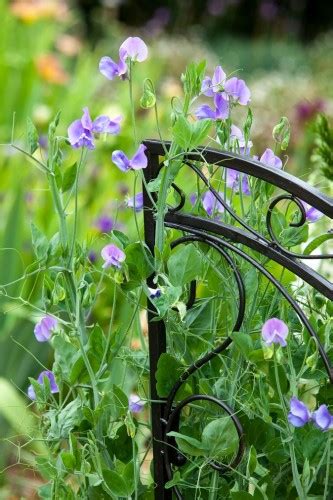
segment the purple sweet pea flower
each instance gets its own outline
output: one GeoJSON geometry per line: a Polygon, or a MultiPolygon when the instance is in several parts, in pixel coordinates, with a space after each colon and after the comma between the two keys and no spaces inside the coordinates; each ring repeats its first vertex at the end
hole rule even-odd
{"type": "Polygon", "coordinates": [[[120,131],[120,123],[122,119],[122,116],[119,116],[115,117],[112,121],[108,116],[104,115],[101,115],[94,120],[93,125],[92,131],[95,133],[103,134],[104,133],[115,135],[117,135],[120,131]]]}
{"type": "Polygon", "coordinates": [[[95,146],[93,141],[92,126],[92,122],[90,117],[88,108],[86,106],[83,110],[84,112],[82,118],[74,121],[68,128],[68,136],[70,144],[75,148],[86,147],[89,149],[94,149],[95,146]]]}
{"type": "Polygon", "coordinates": [[[117,63],[107,56],[101,58],[99,65],[99,69],[100,73],[108,79],[112,80],[117,76],[125,80],[127,73],[128,69],[126,63],[120,59],[118,63],[117,63]]]}
{"type": "Polygon", "coordinates": [[[286,340],[286,336],[287,338],[289,332],[288,327],[283,321],[276,318],[271,318],[265,322],[262,328],[262,337],[265,343],[269,346],[273,343],[279,344],[282,346],[287,346],[286,340]]]}
{"type": "Polygon", "coordinates": [[[137,194],[136,193],[135,197],[131,197],[126,200],[126,204],[128,208],[134,208],[136,212],[140,212],[143,208],[143,193],[141,192],[137,194]]]}
{"type": "Polygon", "coordinates": [[[235,193],[239,192],[240,186],[241,183],[241,189],[244,195],[250,195],[251,193],[248,180],[248,176],[246,174],[242,174],[234,169],[229,169],[228,167],[227,171],[227,175],[226,182],[227,186],[233,190],[235,193]]]}
{"type": "MultiPolygon", "coordinates": [[[[48,378],[50,383],[50,387],[51,393],[58,393],[59,389],[57,384],[55,380],[54,374],[50,371],[46,370],[41,372],[37,379],[37,382],[42,386],[44,382],[44,378],[48,378]]],[[[36,396],[35,391],[32,385],[30,385],[27,392],[28,396],[31,400],[35,400],[36,396]]]]}
{"type": "Polygon", "coordinates": [[[152,299],[158,298],[160,297],[162,293],[160,289],[159,288],[153,289],[155,288],[148,288],[149,292],[149,298],[152,299]]]}
{"type": "Polygon", "coordinates": [[[122,44],[119,49],[119,56],[121,61],[126,62],[127,59],[131,59],[134,63],[136,61],[141,62],[147,59],[148,55],[148,49],[146,45],[141,38],[137,37],[128,37],[122,44]]]}
{"type": "Polygon", "coordinates": [[[119,116],[112,120],[106,116],[102,115],[96,118],[95,121],[92,121],[87,106],[83,110],[83,114],[82,118],[74,121],[68,128],[68,136],[70,144],[74,148],[86,147],[89,149],[95,149],[94,138],[94,133],[118,134],[120,130],[120,122],[122,118],[119,116]]]}
{"type": "Polygon", "coordinates": [[[52,334],[52,330],[56,329],[58,324],[58,323],[57,319],[49,315],[48,315],[44,317],[35,325],[34,332],[36,339],[40,342],[45,342],[49,340],[52,334]]]}
{"type": "Polygon", "coordinates": [[[331,429],[333,429],[333,416],[329,411],[326,405],[322,404],[313,414],[313,421],[316,426],[320,429],[324,431],[331,429]]]}
{"type": "Polygon", "coordinates": [[[121,268],[121,263],[124,261],[126,257],[124,252],[114,244],[108,244],[102,249],[101,254],[102,257],[105,262],[104,263],[102,267],[105,269],[111,266],[113,266],[117,268],[121,268]]]}
{"type": "Polygon", "coordinates": [[[141,399],[138,395],[134,394],[131,394],[129,397],[129,410],[133,413],[140,413],[143,409],[146,402],[141,400],[141,399]]]}
{"type": "Polygon", "coordinates": [[[96,220],[95,225],[95,227],[102,233],[108,233],[110,232],[117,227],[117,226],[114,220],[110,217],[106,215],[102,215],[96,220]]]}
{"type": "Polygon", "coordinates": [[[324,214],[317,209],[313,207],[305,202],[301,200],[302,205],[304,206],[306,218],[308,222],[313,223],[311,222],[315,222],[321,218],[324,214]]]}
{"type": "Polygon", "coordinates": [[[295,397],[292,397],[290,401],[290,411],[288,415],[288,419],[289,423],[296,427],[301,427],[308,423],[311,419],[311,414],[309,410],[306,405],[295,397]]]}
{"type": "Polygon", "coordinates": [[[215,96],[213,95],[218,92],[220,87],[226,78],[226,75],[221,66],[217,66],[215,69],[212,79],[208,76],[206,76],[203,80],[201,90],[202,93],[207,96],[211,97],[215,96]]]}
{"type": "MultiPolygon", "coordinates": [[[[203,208],[209,216],[212,216],[215,212],[222,213],[224,212],[224,206],[217,200],[215,196],[212,192],[208,190],[208,191],[203,194],[202,199],[203,208]]],[[[218,194],[219,194],[221,198],[223,197],[223,193],[219,192],[218,194]]]]}
{"type": "Polygon", "coordinates": [[[282,168],[282,160],[277,156],[274,153],[271,149],[267,148],[261,156],[259,161],[263,163],[268,166],[273,167],[280,169],[282,168]]]}
{"type": "Polygon", "coordinates": [[[136,152],[130,160],[127,156],[123,151],[117,150],[112,153],[112,160],[115,164],[121,171],[125,172],[129,170],[137,170],[142,169],[147,167],[148,160],[145,154],[146,149],[147,149],[145,145],[141,144],[136,152]]]}
{"type": "Polygon", "coordinates": [[[222,120],[228,118],[229,114],[229,103],[224,97],[221,93],[216,93],[214,97],[214,101],[215,109],[213,109],[207,105],[203,105],[198,108],[195,112],[196,117],[200,120],[208,118],[215,120],[222,120]]]}
{"type": "Polygon", "coordinates": [[[250,101],[251,93],[249,89],[246,85],[244,80],[233,77],[226,81],[224,86],[224,90],[228,97],[232,99],[236,103],[243,105],[247,105],[250,101]]]}

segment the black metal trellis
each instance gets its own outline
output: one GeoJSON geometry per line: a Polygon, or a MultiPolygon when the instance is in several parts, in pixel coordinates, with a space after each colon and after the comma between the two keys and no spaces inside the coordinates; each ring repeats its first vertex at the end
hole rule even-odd
{"type": "MultiPolygon", "coordinates": [[[[252,159],[228,152],[204,148],[200,148],[195,151],[184,155],[183,164],[189,167],[202,181],[239,226],[224,223],[181,212],[185,202],[185,194],[177,185],[171,184],[181,199],[177,207],[170,208],[165,217],[165,226],[183,231],[184,235],[173,242],[171,247],[196,241],[207,244],[222,256],[232,271],[238,290],[238,315],[232,332],[240,331],[244,317],[246,300],[244,283],[233,256],[238,256],[247,261],[269,280],[283,296],[294,310],[309,333],[315,340],[329,379],[333,384],[333,367],[328,356],[315,331],[303,310],[279,281],[262,264],[242,249],[245,247],[269,258],[292,272],[327,298],[333,301],[333,284],[302,261],[313,259],[331,259],[333,255],[324,254],[304,255],[294,253],[284,248],[279,242],[274,232],[271,219],[274,208],[280,201],[287,200],[296,204],[300,211],[301,218],[289,226],[300,227],[306,222],[306,215],[302,200],[319,210],[333,220],[333,200],[301,180],[281,170],[264,165],[252,159]],[[203,172],[198,166],[198,162],[219,166],[225,166],[265,181],[281,189],[286,192],[275,197],[269,205],[266,217],[266,225],[269,239],[250,226],[236,214],[211,185],[203,172]]],[[[175,397],[178,390],[193,373],[220,353],[227,349],[233,340],[229,337],[221,344],[203,356],[183,372],[165,400],[158,397],[155,377],[159,356],[166,351],[166,329],[163,321],[152,322],[153,312],[148,312],[148,321],[152,414],[153,459],[154,463],[155,498],[159,500],[169,500],[174,496],[179,500],[183,498],[180,491],[176,486],[165,490],[165,485],[173,476],[172,466],[182,466],[187,460],[177,449],[175,439],[166,435],[172,430],[177,430],[182,409],[194,400],[206,400],[223,409],[232,419],[239,437],[239,445],[237,454],[229,466],[224,466],[214,461],[209,462],[212,467],[222,473],[231,468],[235,468],[241,461],[245,448],[243,431],[240,421],[232,408],[216,398],[205,395],[193,395],[175,404],[175,397]]],[[[151,140],[145,142],[148,165],[144,172],[146,183],[156,178],[161,167],[160,159],[165,155],[165,149],[170,148],[170,144],[151,140]]],[[[146,243],[153,253],[155,242],[155,222],[152,203],[149,194],[144,190],[144,219],[146,243]]],[[[196,283],[192,281],[187,307],[191,308],[195,301],[196,283]]],[[[153,276],[148,279],[148,286],[153,287],[153,276]]]]}

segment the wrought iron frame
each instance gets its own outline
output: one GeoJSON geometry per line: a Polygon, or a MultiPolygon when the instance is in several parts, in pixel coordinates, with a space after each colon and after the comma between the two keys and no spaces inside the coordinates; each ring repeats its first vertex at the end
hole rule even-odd
{"type": "MultiPolygon", "coordinates": [[[[297,205],[301,215],[300,220],[289,225],[297,227],[302,226],[306,220],[306,213],[302,201],[314,207],[333,220],[333,200],[300,179],[284,171],[264,165],[250,158],[228,152],[199,147],[196,151],[184,154],[183,162],[197,175],[238,225],[233,225],[181,212],[185,202],[185,194],[177,185],[171,184],[181,198],[177,207],[170,207],[165,216],[165,226],[182,231],[185,235],[174,241],[172,247],[194,241],[205,243],[216,250],[225,260],[232,270],[238,288],[239,312],[232,332],[238,332],[243,322],[246,302],[245,289],[242,277],[232,256],[236,255],[247,261],[268,279],[289,303],[309,333],[315,340],[330,382],[333,383],[333,367],[329,358],[315,331],[303,310],[281,283],[259,262],[243,250],[243,247],[253,250],[286,268],[329,299],[333,301],[333,284],[324,277],[301,261],[303,260],[318,259],[331,259],[333,255],[326,254],[304,255],[294,253],[282,246],[274,233],[272,225],[272,213],[276,205],[283,200],[289,200],[297,205]],[[269,238],[261,234],[242,220],[220,196],[198,166],[197,161],[217,166],[229,166],[241,173],[263,180],[286,192],[275,197],[269,205],[266,217],[266,224],[269,238]]],[[[152,321],[154,313],[151,309],[148,313],[148,333],[149,339],[151,408],[155,491],[155,498],[159,500],[169,500],[174,496],[179,500],[184,498],[178,488],[165,489],[165,484],[173,477],[172,465],[181,466],[186,462],[186,458],[178,451],[175,440],[167,435],[169,431],[178,428],[181,410],[188,404],[196,400],[207,400],[220,407],[231,417],[239,437],[239,446],[237,454],[229,466],[224,466],[211,460],[210,465],[221,473],[230,468],[234,468],[241,462],[245,449],[244,436],[242,426],[234,410],[222,401],[207,395],[192,395],[176,404],[174,400],[178,390],[188,377],[214,357],[228,348],[232,341],[230,337],[214,349],[203,356],[183,372],[165,400],[161,400],[157,393],[155,376],[160,355],[166,351],[166,329],[163,321],[152,321]]],[[[162,165],[160,161],[170,147],[170,143],[151,140],[145,141],[148,165],[144,172],[146,184],[156,178],[162,165]]],[[[156,227],[151,196],[144,188],[144,216],[145,242],[154,253],[156,227]]],[[[196,283],[192,282],[190,288],[190,295],[187,305],[189,309],[195,303],[196,283]]],[[[154,287],[153,276],[147,279],[148,286],[154,287]]]]}

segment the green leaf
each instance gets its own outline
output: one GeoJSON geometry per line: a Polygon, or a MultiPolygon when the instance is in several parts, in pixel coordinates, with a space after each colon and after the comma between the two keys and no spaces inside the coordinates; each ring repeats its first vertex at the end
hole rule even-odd
{"type": "Polygon", "coordinates": [[[49,243],[47,238],[46,237],[38,228],[34,223],[31,223],[32,246],[35,254],[38,260],[40,261],[46,258],[47,252],[49,247],[49,243]]]}
{"type": "Polygon", "coordinates": [[[176,439],[177,444],[182,452],[194,456],[205,456],[209,451],[203,444],[202,442],[197,439],[190,436],[185,435],[178,432],[172,431],[168,433],[168,436],[177,438],[176,439]]]}
{"type": "Polygon", "coordinates": [[[160,317],[165,316],[172,307],[176,306],[182,292],[182,287],[177,287],[169,286],[163,288],[163,292],[160,297],[153,299],[154,305],[158,311],[160,317]]]}
{"type": "Polygon", "coordinates": [[[206,137],[208,132],[211,125],[211,120],[209,119],[201,120],[191,123],[182,115],[180,115],[177,120],[173,127],[173,136],[175,141],[180,147],[186,151],[190,150],[196,147],[201,144],[206,137]]]}
{"type": "Polygon", "coordinates": [[[157,382],[156,387],[159,397],[167,397],[170,391],[182,372],[183,368],[179,360],[174,357],[168,353],[162,353],[158,361],[156,375],[156,380],[157,382]]]}
{"type": "Polygon", "coordinates": [[[128,269],[129,277],[130,281],[136,284],[141,284],[143,280],[144,280],[153,273],[154,267],[154,260],[152,255],[148,247],[144,246],[139,242],[137,242],[128,245],[125,250],[126,258],[126,264],[128,269]]]}
{"type": "Polygon", "coordinates": [[[249,493],[245,491],[240,491],[236,492],[230,492],[231,498],[233,500],[254,500],[254,497],[249,493]]]}
{"type": "Polygon", "coordinates": [[[249,451],[249,452],[246,471],[247,477],[251,477],[256,469],[258,463],[257,460],[257,455],[255,447],[252,444],[249,451]]]}
{"type": "Polygon", "coordinates": [[[185,117],[181,115],[177,120],[172,129],[173,135],[175,141],[182,149],[187,150],[190,148],[192,133],[190,124],[185,117]]]}
{"type": "Polygon", "coordinates": [[[128,488],[126,483],[122,476],[116,472],[112,470],[103,470],[103,477],[108,487],[113,494],[119,497],[129,497],[127,496],[131,493],[128,493],[128,488]]]}
{"type": "Polygon", "coordinates": [[[308,244],[304,250],[304,255],[309,255],[323,243],[328,240],[333,239],[333,235],[332,233],[328,233],[319,236],[315,238],[308,244]]]}
{"type": "Polygon", "coordinates": [[[76,161],[75,163],[66,169],[63,175],[62,181],[61,184],[61,189],[63,193],[71,189],[76,179],[78,167],[78,165],[76,161]]]}
{"type": "Polygon", "coordinates": [[[240,332],[234,332],[230,334],[230,336],[233,340],[234,343],[241,352],[246,359],[249,359],[250,352],[253,351],[253,343],[252,339],[249,334],[247,334],[240,332]]]}
{"type": "Polygon", "coordinates": [[[119,386],[115,385],[112,386],[113,397],[113,401],[114,409],[116,412],[116,418],[118,418],[127,414],[128,410],[128,398],[127,396],[119,386]]]}
{"type": "Polygon", "coordinates": [[[237,451],[239,442],[238,435],[234,425],[230,417],[226,416],[212,421],[204,428],[202,435],[202,443],[209,451],[209,456],[218,460],[232,455],[237,451]]]}
{"type": "Polygon", "coordinates": [[[36,128],[30,118],[28,118],[27,121],[27,135],[28,151],[31,155],[38,149],[39,143],[39,136],[36,128]]]}
{"type": "Polygon", "coordinates": [[[62,461],[64,465],[67,469],[74,470],[76,465],[76,463],[75,456],[71,453],[66,451],[62,451],[60,455],[62,461]]]}
{"type": "Polygon", "coordinates": [[[135,475],[134,470],[134,461],[129,461],[131,462],[127,463],[123,470],[122,475],[122,476],[126,483],[127,487],[128,495],[132,494],[135,488],[135,483],[134,479],[135,475]]]}
{"type": "Polygon", "coordinates": [[[202,257],[196,248],[192,245],[185,245],[180,248],[171,255],[167,264],[169,272],[169,278],[172,284],[176,286],[181,286],[195,279],[200,273],[202,269],[202,257]]]}
{"type": "Polygon", "coordinates": [[[150,108],[154,106],[156,102],[156,96],[154,86],[152,81],[148,78],[147,77],[144,81],[143,88],[143,94],[140,100],[140,104],[142,108],[146,109],[150,108]]]}

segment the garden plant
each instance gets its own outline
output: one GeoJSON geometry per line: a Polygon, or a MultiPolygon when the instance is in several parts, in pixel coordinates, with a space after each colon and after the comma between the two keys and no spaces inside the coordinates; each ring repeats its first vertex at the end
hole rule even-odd
{"type": "MultiPolygon", "coordinates": [[[[259,152],[251,140],[252,119],[250,89],[237,72],[227,75],[220,65],[208,76],[205,61],[189,63],[181,77],[184,97],[171,99],[169,137],[163,137],[159,124],[158,96],[151,78],[137,79],[137,70],[149,56],[148,46],[139,37],[129,37],[120,45],[119,54],[105,55],[95,66],[111,86],[127,86],[133,139],[127,150],[113,149],[108,168],[132,179],[132,196],[125,199],[135,230],[130,235],[106,218],[99,220],[101,231],[97,238],[79,238],[78,226],[85,225],[80,213],[81,174],[92,166],[95,153],[122,130],[122,116],[96,115],[93,101],[77,112],[77,120],[63,124],[60,111],[49,125],[46,145],[42,147],[37,127],[28,119],[25,148],[16,142],[14,126],[10,146],[34,164],[45,185],[58,221],[54,234],[44,234],[35,221],[30,226],[35,260],[18,280],[0,285],[2,295],[10,297],[13,284],[39,282],[42,295],[34,301],[24,299],[37,321],[30,334],[39,342],[51,345],[55,357],[52,367],[40,362],[40,375],[27,383],[27,402],[31,411],[28,446],[35,445],[33,466],[44,480],[37,493],[43,499],[162,498],[206,499],[330,499],[333,494],[333,431],[332,306],[332,271],[329,267],[333,200],[309,186],[313,203],[285,193],[282,185],[269,181],[287,168],[287,150],[291,132],[288,119],[283,116],[272,132],[271,144],[259,152]],[[158,141],[148,141],[136,125],[139,108],[153,111],[158,141]],[[212,235],[218,227],[233,226],[240,236],[232,248],[221,246],[212,235]],[[207,236],[194,232],[190,235],[168,217],[183,212],[195,219],[207,236]],[[268,245],[266,254],[244,244],[244,233],[268,245]],[[168,418],[177,404],[181,406],[169,426],[162,411],[172,391],[168,418]],[[107,321],[99,322],[96,307],[108,303],[107,321]],[[150,350],[167,340],[157,359],[149,358],[150,350]],[[129,306],[120,323],[115,319],[121,304],[129,306]],[[303,256],[317,265],[311,269],[298,263],[303,256]],[[251,176],[236,167],[252,164],[251,176]],[[268,177],[255,174],[264,166],[268,177]],[[139,87],[143,91],[139,103],[135,99],[139,87]],[[276,261],[274,251],[286,260],[276,261]],[[149,342],[147,338],[147,314],[149,321],[149,342]]],[[[317,161],[323,156],[319,146],[317,161]]]]}

